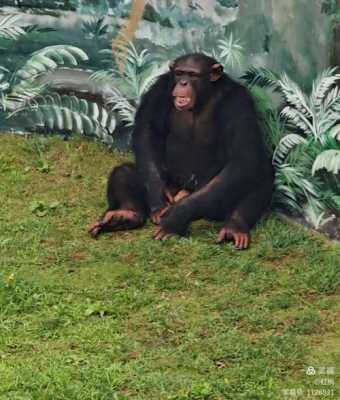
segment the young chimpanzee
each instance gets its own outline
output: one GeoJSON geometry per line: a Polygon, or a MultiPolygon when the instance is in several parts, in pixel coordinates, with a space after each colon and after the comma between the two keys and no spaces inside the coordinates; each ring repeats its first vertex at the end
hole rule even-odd
{"type": "Polygon", "coordinates": [[[266,155],[253,102],[246,89],[225,74],[221,65],[214,59],[203,54],[195,53],[180,57],[173,62],[168,73],[162,75],[144,97],[137,112],[133,137],[133,146],[136,162],[122,165],[114,169],[109,178],[107,192],[108,208],[103,217],[90,228],[89,232],[94,238],[101,232],[136,228],[143,225],[148,216],[157,226],[154,238],[161,241],[173,234],[183,235],[192,221],[202,218],[224,221],[224,226],[218,234],[217,242],[234,240],[236,248],[243,249],[248,247],[250,240],[250,230],[258,220],[271,201],[273,181],[273,173],[271,164],[266,155]]]}

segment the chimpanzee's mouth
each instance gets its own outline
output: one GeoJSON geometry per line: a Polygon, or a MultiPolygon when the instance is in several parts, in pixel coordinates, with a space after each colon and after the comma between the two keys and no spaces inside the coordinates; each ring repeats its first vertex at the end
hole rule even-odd
{"type": "Polygon", "coordinates": [[[190,108],[191,104],[191,97],[180,96],[176,96],[175,99],[175,103],[174,101],[175,107],[179,110],[184,110],[190,108]]]}

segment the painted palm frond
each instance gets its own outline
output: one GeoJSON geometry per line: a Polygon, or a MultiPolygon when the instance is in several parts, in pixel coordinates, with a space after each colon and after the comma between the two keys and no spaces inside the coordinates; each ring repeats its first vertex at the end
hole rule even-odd
{"type": "Polygon", "coordinates": [[[281,87],[279,83],[280,77],[269,69],[262,67],[250,67],[244,74],[241,79],[245,80],[250,88],[257,86],[267,88],[271,88],[276,91],[279,91],[281,87]]]}
{"type": "Polygon", "coordinates": [[[119,114],[121,118],[126,124],[126,126],[133,126],[136,112],[136,107],[135,107],[124,98],[123,99],[117,100],[116,100],[114,105],[111,110],[118,111],[119,114]]]}
{"type": "Polygon", "coordinates": [[[340,141],[340,89],[334,85],[339,81],[339,76],[335,73],[335,69],[329,69],[320,74],[314,83],[311,95],[307,96],[299,86],[285,74],[279,77],[269,70],[261,68],[252,68],[242,77],[252,89],[253,86],[271,88],[281,93],[285,104],[279,116],[286,122],[286,129],[291,132],[280,139],[274,151],[273,158],[273,164],[276,170],[275,181],[274,204],[280,207],[287,208],[304,216],[315,228],[328,221],[328,215],[325,211],[327,202],[331,198],[332,205],[334,202],[335,185],[329,185],[312,174],[313,162],[317,161],[313,169],[324,168],[335,173],[339,172],[338,150],[333,150],[322,151],[330,145],[334,147],[334,143],[329,143],[329,137],[340,141]],[[292,152],[296,147],[304,144],[305,152],[292,152]],[[325,191],[328,187],[332,194],[325,197],[325,191]]]}
{"type": "Polygon", "coordinates": [[[113,111],[117,111],[123,122],[124,121],[125,122],[127,126],[133,126],[136,112],[136,106],[135,106],[129,102],[125,96],[119,91],[115,89],[110,97],[108,97],[107,102],[108,105],[112,105],[112,109],[113,111]]]}
{"type": "Polygon", "coordinates": [[[16,112],[21,110],[25,105],[30,103],[34,99],[39,96],[44,92],[48,85],[38,83],[34,81],[30,80],[24,80],[17,84],[11,87],[11,91],[4,98],[4,103],[6,110],[11,112],[10,116],[14,115],[16,112]]]}
{"type": "Polygon", "coordinates": [[[87,36],[90,38],[102,38],[106,36],[108,32],[109,28],[108,24],[105,23],[105,19],[104,16],[98,18],[94,17],[87,21],[83,21],[82,26],[82,30],[85,34],[87,36]]]}
{"type": "Polygon", "coordinates": [[[292,149],[296,146],[302,144],[307,144],[307,141],[302,136],[295,134],[288,134],[281,139],[274,152],[272,160],[273,160],[273,165],[278,166],[282,164],[284,160],[285,160],[292,149]]]}
{"type": "MultiPolygon", "coordinates": [[[[334,193],[330,192],[330,196],[329,196],[334,208],[335,209],[339,211],[340,211],[340,195],[332,194],[334,193]]],[[[339,190],[338,192],[340,192],[339,190]]]]}
{"type": "Polygon", "coordinates": [[[140,74],[141,73],[137,72],[136,65],[128,63],[127,63],[125,67],[124,73],[123,80],[127,85],[127,91],[126,89],[127,94],[127,96],[129,92],[133,93],[133,97],[138,97],[139,91],[139,84],[140,80],[139,76],[140,74]]]}
{"type": "Polygon", "coordinates": [[[284,118],[293,126],[295,126],[302,130],[302,132],[306,135],[308,135],[314,131],[313,125],[303,112],[291,106],[287,106],[282,110],[280,115],[284,118]]]}
{"type": "Polygon", "coordinates": [[[132,64],[136,65],[137,68],[141,68],[145,66],[150,58],[150,54],[148,50],[144,49],[139,53],[131,41],[131,46],[132,47],[128,48],[127,61],[132,64]]]}
{"type": "Polygon", "coordinates": [[[287,74],[284,73],[280,81],[280,84],[282,92],[286,101],[291,107],[295,108],[302,113],[308,118],[313,118],[314,116],[313,112],[310,107],[308,98],[307,97],[296,83],[289,78],[287,74]]]}
{"type": "Polygon", "coordinates": [[[297,196],[295,188],[288,185],[281,181],[282,177],[278,175],[284,175],[284,172],[277,171],[277,176],[275,183],[275,191],[273,197],[273,202],[274,208],[282,209],[287,209],[291,210],[295,212],[303,212],[297,196]]]}
{"type": "Polygon", "coordinates": [[[319,142],[323,143],[328,132],[332,132],[334,127],[338,125],[340,121],[340,113],[333,110],[329,110],[329,111],[323,114],[321,114],[319,119],[317,122],[318,129],[320,133],[317,139],[319,142]]]}
{"type": "Polygon", "coordinates": [[[331,89],[329,89],[326,96],[325,95],[322,102],[320,105],[320,112],[326,112],[329,110],[334,108],[334,106],[336,107],[339,101],[340,97],[340,89],[337,85],[331,89]]]}
{"type": "MultiPolygon", "coordinates": [[[[330,141],[338,138],[340,134],[339,122],[340,102],[340,90],[334,86],[339,76],[332,77],[335,69],[329,69],[319,76],[314,84],[312,92],[309,97],[285,74],[280,80],[280,87],[286,103],[280,115],[286,119],[287,125],[294,133],[285,136],[279,143],[274,152],[273,163],[277,168],[276,186],[277,190],[275,197],[289,208],[302,214],[311,225],[317,228],[328,221],[328,215],[325,210],[327,200],[324,195],[324,189],[328,185],[324,182],[320,183],[315,175],[316,171],[324,169],[337,175],[340,169],[340,151],[336,149],[326,149],[330,141]],[[306,157],[302,154],[298,157],[290,157],[292,149],[296,146],[309,143],[309,147],[306,150],[306,157]],[[293,166],[288,164],[280,168],[285,160],[293,161],[293,166]],[[295,198],[299,202],[294,203],[295,198]]],[[[330,184],[334,190],[335,186],[330,184]]]]}
{"type": "Polygon", "coordinates": [[[118,60],[128,64],[133,65],[137,68],[141,68],[145,66],[148,62],[150,57],[150,53],[147,49],[143,49],[140,53],[132,41],[128,41],[126,45],[126,39],[123,35],[121,42],[117,42],[116,48],[119,50],[115,54],[118,60]]]}
{"type": "Polygon", "coordinates": [[[42,128],[47,128],[51,130],[67,131],[88,136],[95,136],[104,141],[109,141],[112,133],[116,126],[116,121],[113,115],[104,108],[93,102],[89,102],[83,99],[80,99],[75,96],[61,95],[54,93],[39,98],[39,99],[23,109],[28,115],[34,126],[42,128]]]}
{"type": "Polygon", "coordinates": [[[329,222],[331,222],[336,217],[333,215],[329,216],[328,217],[326,212],[322,210],[321,210],[311,202],[307,202],[309,203],[306,203],[303,209],[303,214],[308,223],[314,227],[315,229],[319,229],[323,226],[329,222]]]}
{"type": "Polygon", "coordinates": [[[0,21],[0,38],[10,39],[12,40],[16,40],[20,37],[26,35],[27,32],[25,31],[23,27],[18,24],[19,19],[20,20],[21,16],[17,14],[9,14],[11,15],[4,16],[0,21]]]}
{"type": "MultiPolygon", "coordinates": [[[[116,73],[121,76],[126,87],[124,91],[127,97],[133,97],[133,100],[138,102],[138,100],[141,96],[153,82],[156,76],[155,71],[157,71],[157,67],[152,63],[149,51],[145,49],[139,52],[132,42],[129,42],[126,48],[127,54],[122,56],[126,64],[125,65],[123,74],[118,71],[116,73]]],[[[119,54],[117,56],[119,59],[119,54]]]]}
{"type": "Polygon", "coordinates": [[[29,60],[17,71],[17,76],[22,79],[31,79],[42,73],[52,70],[54,70],[59,66],[69,64],[75,66],[79,65],[80,62],[89,60],[87,54],[81,49],[77,47],[68,45],[56,45],[46,47],[32,54],[29,60]]]}
{"type": "Polygon", "coordinates": [[[308,200],[309,201],[313,200],[318,206],[319,208],[323,208],[322,204],[321,203],[318,199],[320,197],[318,191],[318,190],[312,181],[304,177],[301,177],[300,183],[301,187],[301,189],[308,200]]]}
{"type": "Polygon", "coordinates": [[[302,130],[304,134],[313,138],[315,142],[324,143],[327,132],[335,125],[339,123],[340,119],[339,115],[340,111],[340,90],[336,87],[332,87],[339,79],[339,75],[334,75],[335,68],[327,70],[319,76],[314,84],[310,97],[306,96],[296,83],[291,80],[284,74],[280,82],[281,90],[288,105],[283,109],[281,114],[294,126],[302,130]]]}
{"type": "Polygon", "coordinates": [[[7,76],[9,72],[9,70],[1,66],[0,67],[0,92],[1,94],[7,90],[10,86],[10,84],[7,79],[7,76]]]}
{"type": "Polygon", "coordinates": [[[139,91],[138,95],[139,97],[146,93],[151,87],[155,82],[157,78],[167,70],[168,70],[168,63],[159,66],[158,64],[150,64],[149,68],[141,72],[139,76],[139,91]]]}
{"type": "Polygon", "coordinates": [[[302,193],[300,189],[300,182],[303,176],[296,168],[287,163],[279,165],[276,169],[274,185],[275,187],[273,202],[275,207],[281,208],[282,207],[290,209],[296,212],[302,212],[302,207],[300,203],[300,200],[302,193]]]}
{"type": "Polygon", "coordinates": [[[340,141],[340,123],[336,125],[331,129],[330,133],[330,137],[331,137],[339,141],[340,141]]]}
{"type": "MultiPolygon", "coordinates": [[[[139,52],[132,42],[129,42],[127,48],[127,55],[123,55],[124,61],[126,62],[123,74],[119,70],[114,72],[120,77],[119,91],[114,83],[111,87],[113,93],[108,100],[108,104],[112,104],[113,110],[117,111],[125,123],[129,126],[133,125],[136,109],[142,96],[152,85],[155,81],[157,77],[163,73],[165,64],[161,65],[151,60],[150,53],[145,49],[139,52]]],[[[126,44],[124,44],[124,49],[126,49],[126,44]]]]}
{"type": "Polygon", "coordinates": [[[114,85],[115,79],[114,80],[113,70],[99,70],[90,75],[89,79],[101,86],[108,86],[110,87],[114,85]]]}
{"type": "MultiPolygon", "coordinates": [[[[311,104],[318,109],[322,107],[324,108],[325,104],[330,103],[328,98],[326,102],[326,95],[330,90],[337,82],[340,78],[340,74],[335,73],[338,68],[328,68],[318,75],[313,84],[311,96],[311,104]]],[[[334,94],[335,94],[335,99],[339,94],[333,92],[330,98],[334,98],[334,94]]]]}
{"type": "Polygon", "coordinates": [[[231,33],[228,38],[224,39],[218,40],[218,46],[217,46],[220,51],[219,55],[219,59],[228,67],[234,69],[240,66],[243,56],[244,49],[239,40],[234,38],[233,33],[231,33]]]}
{"type": "Polygon", "coordinates": [[[263,68],[251,68],[242,77],[250,87],[256,86],[263,87],[270,87],[274,88],[281,93],[286,104],[280,115],[285,118],[292,129],[297,128],[305,135],[313,138],[315,142],[324,143],[327,132],[340,122],[340,88],[334,85],[340,80],[340,74],[336,74],[336,68],[328,68],[318,76],[314,83],[310,96],[307,96],[295,82],[288,77],[285,73],[279,78],[271,71],[263,68]]]}
{"type": "MultiPolygon", "coordinates": [[[[323,102],[320,107],[320,109],[318,112],[318,118],[317,122],[318,128],[320,132],[327,132],[340,122],[340,87],[335,87],[330,89],[323,102]]],[[[322,136],[320,139],[322,140],[322,136]]]]}
{"type": "Polygon", "coordinates": [[[312,169],[312,175],[313,175],[318,171],[322,169],[326,169],[327,171],[332,173],[336,175],[340,172],[340,150],[330,149],[322,152],[317,156],[313,164],[312,169]]]}
{"type": "Polygon", "coordinates": [[[321,200],[321,193],[320,188],[313,180],[306,178],[306,171],[300,169],[288,163],[279,165],[276,169],[275,178],[274,206],[281,208],[287,208],[298,213],[303,214],[306,204],[310,204],[318,213],[325,210],[324,204],[321,200]]]}

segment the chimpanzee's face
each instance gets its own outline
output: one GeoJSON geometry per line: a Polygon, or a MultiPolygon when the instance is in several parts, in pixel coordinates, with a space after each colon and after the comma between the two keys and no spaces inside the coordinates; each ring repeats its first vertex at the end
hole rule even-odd
{"type": "Polygon", "coordinates": [[[221,76],[223,69],[220,64],[211,62],[211,59],[204,56],[192,57],[189,55],[176,60],[174,64],[171,67],[174,79],[174,87],[171,95],[174,97],[174,105],[178,111],[192,110],[200,97],[205,96],[210,92],[211,84],[221,76]]]}

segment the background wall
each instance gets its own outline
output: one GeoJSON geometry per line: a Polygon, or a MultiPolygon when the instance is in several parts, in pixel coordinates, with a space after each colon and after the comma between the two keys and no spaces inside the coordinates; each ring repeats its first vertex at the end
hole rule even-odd
{"type": "MultiPolygon", "coordinates": [[[[245,56],[242,67],[250,65],[265,65],[279,72],[285,70],[296,79],[307,84],[322,69],[329,64],[334,44],[332,21],[330,14],[332,0],[225,0],[178,1],[159,0],[147,2],[143,18],[138,25],[136,39],[144,39],[144,45],[156,50],[162,54],[176,54],[188,50],[216,47],[216,39],[225,37],[228,33],[233,32],[235,38],[239,39],[244,48],[245,56]]],[[[22,25],[36,24],[41,28],[52,28],[56,31],[46,33],[43,37],[39,35],[28,40],[17,41],[8,48],[4,42],[0,42],[0,65],[9,66],[18,59],[23,58],[44,45],[59,43],[71,43],[85,49],[90,55],[90,66],[96,66],[96,54],[108,38],[103,35],[95,40],[89,41],[91,34],[83,24],[103,15],[108,26],[108,36],[114,36],[118,29],[130,15],[131,0],[103,0],[99,2],[95,0],[0,0],[0,14],[18,13],[22,15],[22,25]],[[14,4],[18,6],[8,7],[14,4]]]]}
{"type": "MultiPolygon", "coordinates": [[[[221,47],[236,49],[236,59],[224,59],[229,73],[239,77],[249,66],[262,66],[270,68],[277,73],[286,72],[295,80],[306,89],[310,88],[312,80],[324,68],[339,61],[337,54],[338,46],[334,38],[339,34],[335,27],[337,4],[338,0],[197,0],[151,0],[147,1],[115,0],[0,0],[0,30],[8,15],[16,14],[20,16],[16,24],[26,30],[27,34],[18,36],[12,40],[0,36],[0,65],[12,72],[26,61],[32,53],[46,46],[64,44],[76,46],[84,50],[88,56],[88,60],[77,65],[79,71],[58,68],[45,76],[45,81],[62,89],[88,92],[99,102],[104,88],[99,88],[88,79],[91,72],[111,67],[112,41],[122,30],[129,38],[133,38],[137,49],[147,48],[155,58],[164,62],[188,51],[203,51],[216,55],[221,55],[221,47]],[[132,4],[140,11],[133,11],[132,4]]],[[[2,119],[2,126],[11,126],[14,122],[2,119]]]]}
{"type": "Polygon", "coordinates": [[[134,117],[142,96],[153,83],[153,79],[168,69],[169,61],[182,54],[194,51],[201,51],[213,56],[221,63],[229,74],[247,84],[255,99],[269,154],[273,155],[273,162],[276,170],[273,206],[300,215],[316,230],[331,223],[331,229],[339,224],[340,210],[340,147],[340,103],[339,76],[329,66],[339,64],[340,12],[340,0],[136,0],[0,0],[0,131],[58,133],[66,138],[73,134],[84,135],[104,143],[111,148],[130,148],[134,117]],[[314,79],[323,70],[318,80],[314,79]]]}

